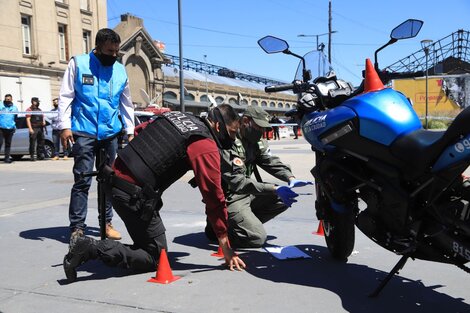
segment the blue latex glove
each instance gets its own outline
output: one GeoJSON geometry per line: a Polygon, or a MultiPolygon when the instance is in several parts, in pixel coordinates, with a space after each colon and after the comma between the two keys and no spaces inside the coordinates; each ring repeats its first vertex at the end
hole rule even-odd
{"type": "Polygon", "coordinates": [[[280,186],[276,188],[276,193],[277,195],[283,202],[287,207],[291,207],[292,204],[298,201],[294,199],[298,196],[298,194],[291,190],[290,187],[286,186],[280,186]]]}
{"type": "Polygon", "coordinates": [[[292,179],[291,181],[290,179],[289,186],[290,188],[301,187],[308,185],[313,185],[313,182],[304,180],[292,179]]]}

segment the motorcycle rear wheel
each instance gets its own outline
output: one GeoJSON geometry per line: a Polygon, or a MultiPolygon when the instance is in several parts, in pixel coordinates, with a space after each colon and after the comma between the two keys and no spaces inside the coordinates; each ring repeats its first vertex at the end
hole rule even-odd
{"type": "Polygon", "coordinates": [[[339,213],[332,210],[328,214],[328,218],[323,221],[324,233],[328,249],[333,258],[343,261],[347,261],[347,259],[351,254],[353,250],[355,241],[355,232],[354,213],[351,211],[339,213]]]}

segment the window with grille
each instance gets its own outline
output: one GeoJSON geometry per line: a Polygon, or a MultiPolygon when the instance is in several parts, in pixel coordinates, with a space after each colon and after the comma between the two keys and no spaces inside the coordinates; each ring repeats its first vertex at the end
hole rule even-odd
{"type": "Polygon", "coordinates": [[[91,50],[91,32],[89,31],[84,30],[83,33],[83,53],[89,53],[91,50]]]}
{"type": "Polygon", "coordinates": [[[59,24],[58,27],[59,50],[59,57],[60,61],[67,61],[68,59],[68,49],[67,26],[63,24],[59,24]]]}
{"type": "Polygon", "coordinates": [[[26,15],[22,15],[21,18],[22,31],[23,43],[23,54],[27,55],[31,55],[32,53],[31,32],[31,17],[26,15]]]}

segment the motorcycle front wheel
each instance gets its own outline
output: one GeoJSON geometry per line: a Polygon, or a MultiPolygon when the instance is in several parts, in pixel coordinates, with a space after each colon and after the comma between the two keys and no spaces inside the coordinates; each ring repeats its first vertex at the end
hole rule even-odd
{"type": "Polygon", "coordinates": [[[343,261],[347,261],[347,259],[351,254],[353,250],[355,241],[355,231],[354,214],[353,210],[339,213],[331,209],[328,213],[328,217],[323,221],[324,233],[327,246],[333,258],[343,261]]]}

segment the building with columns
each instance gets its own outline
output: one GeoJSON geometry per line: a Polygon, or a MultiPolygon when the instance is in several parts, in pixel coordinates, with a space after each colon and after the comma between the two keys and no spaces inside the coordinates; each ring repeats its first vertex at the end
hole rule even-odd
{"type": "MultiPolygon", "coordinates": [[[[256,105],[261,106],[270,113],[280,115],[294,107],[297,98],[292,93],[286,92],[268,94],[264,92],[264,86],[283,83],[260,77],[242,73],[233,72],[222,67],[191,60],[183,59],[184,76],[184,88],[185,110],[197,114],[206,111],[210,103],[208,94],[218,103],[230,103],[237,111],[243,111],[247,105],[256,105]]],[[[156,104],[176,110],[180,110],[179,57],[163,54],[157,46],[159,42],[153,39],[145,29],[143,20],[129,14],[121,15],[121,21],[114,29],[121,37],[122,62],[125,66],[129,77],[132,98],[138,108],[143,108],[147,105],[141,95],[142,88],[156,104]]]]}

